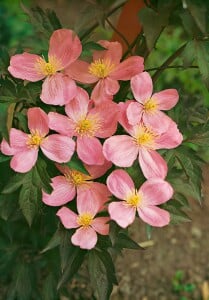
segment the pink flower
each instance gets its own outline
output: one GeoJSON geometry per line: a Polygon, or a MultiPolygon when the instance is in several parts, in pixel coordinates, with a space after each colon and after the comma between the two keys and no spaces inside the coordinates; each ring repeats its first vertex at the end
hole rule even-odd
{"type": "Polygon", "coordinates": [[[111,136],[115,132],[117,128],[118,112],[118,105],[112,102],[108,104],[109,103],[104,103],[91,109],[88,95],[86,91],[78,87],[78,93],[76,97],[67,105],[65,107],[66,116],[61,115],[53,112],[49,113],[49,124],[50,128],[64,135],[77,137],[77,152],[80,159],[85,163],[89,165],[103,165],[105,160],[102,149],[102,144],[98,138],[105,138],[111,136]]]}
{"type": "Polygon", "coordinates": [[[97,104],[108,100],[112,100],[113,96],[118,92],[120,86],[119,85],[118,80],[128,80],[135,75],[143,71],[144,67],[143,62],[143,58],[139,56],[133,56],[127,59],[120,63],[122,55],[122,47],[120,43],[116,42],[110,42],[102,40],[98,43],[108,50],[95,51],[93,55],[93,62],[90,64],[84,61],[79,60],[66,69],[66,73],[73,78],[78,81],[84,83],[97,83],[92,92],[91,97],[95,102],[97,104]]]}
{"type": "Polygon", "coordinates": [[[61,218],[60,219],[65,228],[70,229],[74,228],[78,228],[72,236],[71,240],[74,245],[78,246],[83,249],[90,249],[94,248],[97,242],[97,233],[104,235],[108,235],[109,231],[109,224],[107,224],[109,217],[94,217],[100,211],[100,207],[99,202],[95,202],[88,198],[84,195],[77,197],[77,205],[78,215],[67,207],[63,207],[57,212],[57,216],[61,218]]]}
{"type": "Polygon", "coordinates": [[[63,105],[69,102],[73,98],[74,98],[77,92],[77,88],[75,82],[69,77],[60,72],[73,63],[79,56],[82,50],[81,42],[77,36],[71,30],[65,29],[60,29],[55,31],[54,31],[50,39],[49,45],[48,62],[40,56],[24,52],[23,54],[17,54],[11,57],[10,65],[8,69],[12,76],[25,80],[35,82],[46,78],[43,83],[42,88],[42,92],[40,97],[43,102],[47,104],[59,105],[63,105]]]}
{"type": "Polygon", "coordinates": [[[124,201],[113,202],[109,204],[108,209],[111,219],[117,222],[118,225],[125,228],[133,222],[137,211],[139,216],[143,221],[152,226],[161,227],[167,225],[170,221],[170,216],[168,212],[156,206],[157,205],[164,203],[172,197],[173,193],[173,189],[169,183],[159,178],[155,178],[147,180],[140,188],[139,190],[136,190],[133,181],[129,175],[123,170],[115,170],[108,176],[107,181],[107,185],[112,194],[116,197],[124,201]]]}
{"type": "Polygon", "coordinates": [[[150,126],[148,128],[144,123],[137,124],[133,126],[129,124],[127,118],[126,113],[126,109],[129,103],[120,103],[121,113],[121,117],[119,121],[124,128],[131,136],[125,135],[116,135],[109,138],[104,142],[103,147],[103,152],[105,157],[112,162],[117,166],[122,167],[130,167],[138,156],[139,164],[145,177],[146,178],[159,177],[164,179],[167,174],[167,165],[165,161],[155,150],[160,149],[169,149],[174,148],[181,144],[182,140],[182,136],[178,129],[176,124],[171,120],[165,131],[160,133],[150,126]]]}
{"type": "Polygon", "coordinates": [[[30,108],[27,113],[28,119],[28,126],[31,134],[27,134],[17,129],[13,128],[10,131],[10,145],[4,140],[2,141],[1,146],[1,152],[6,155],[13,155],[10,164],[11,168],[17,172],[24,173],[29,171],[35,164],[37,160],[39,148],[41,148],[42,152],[50,159],[56,162],[61,163],[68,162],[71,158],[74,152],[75,148],[75,142],[70,138],[62,135],[54,134],[47,136],[49,130],[48,121],[48,117],[46,113],[39,108],[30,108]]]}
{"type": "MultiPolygon", "coordinates": [[[[78,198],[85,194],[86,198],[94,200],[95,202],[99,201],[103,204],[109,200],[110,193],[107,188],[106,185],[98,182],[94,182],[93,179],[97,177],[92,175],[98,173],[97,166],[91,166],[92,172],[90,176],[83,173],[65,166],[57,165],[57,167],[64,176],[57,176],[52,179],[52,186],[53,190],[51,194],[46,194],[48,193],[43,192],[43,196],[42,201],[46,204],[50,206],[60,206],[65,204],[74,199],[76,192],[78,198]]],[[[99,173],[103,175],[107,170],[110,166],[107,161],[103,166],[103,174],[99,169],[99,173]]]]}
{"type": "Polygon", "coordinates": [[[134,125],[138,123],[142,120],[146,125],[150,125],[155,128],[161,131],[165,131],[171,121],[171,119],[164,113],[160,110],[168,110],[175,106],[179,98],[178,93],[176,89],[167,89],[159,92],[152,95],[153,87],[152,80],[148,72],[144,72],[135,76],[131,80],[131,88],[135,98],[139,102],[131,102],[127,109],[127,116],[130,124],[134,125]]]}

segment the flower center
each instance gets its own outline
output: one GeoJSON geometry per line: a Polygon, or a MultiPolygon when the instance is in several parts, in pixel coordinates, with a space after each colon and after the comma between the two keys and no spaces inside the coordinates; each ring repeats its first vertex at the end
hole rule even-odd
{"type": "Polygon", "coordinates": [[[149,113],[152,113],[156,111],[158,107],[158,106],[157,102],[153,99],[152,98],[148,100],[147,101],[144,105],[144,110],[149,113]]]}
{"type": "Polygon", "coordinates": [[[87,227],[90,226],[93,220],[93,218],[92,214],[88,213],[84,213],[80,215],[79,215],[77,219],[77,223],[81,226],[87,227]]]}
{"type": "Polygon", "coordinates": [[[98,59],[91,63],[89,67],[89,73],[97,77],[102,78],[106,78],[114,68],[116,66],[109,60],[98,59]]]}
{"type": "Polygon", "coordinates": [[[43,136],[42,136],[37,132],[29,134],[28,135],[28,139],[26,143],[27,144],[29,148],[33,148],[35,149],[39,148],[39,147],[41,144],[44,138],[43,136]]]}
{"type": "Polygon", "coordinates": [[[90,176],[88,176],[76,170],[72,170],[70,171],[66,174],[65,175],[66,179],[71,183],[76,186],[78,186],[83,184],[87,181],[86,180],[90,179],[90,176]]]}
{"type": "Polygon", "coordinates": [[[40,58],[37,61],[35,65],[36,71],[46,76],[50,76],[55,74],[58,70],[62,69],[61,63],[60,62],[56,57],[52,56],[49,57],[49,62],[46,62],[44,59],[40,58]]]}
{"type": "Polygon", "coordinates": [[[127,196],[126,199],[125,198],[127,204],[136,208],[138,206],[142,199],[142,195],[139,195],[136,190],[135,191],[127,196]]]}
{"type": "Polygon", "coordinates": [[[136,131],[135,137],[135,141],[137,145],[141,146],[145,146],[145,147],[150,149],[154,149],[155,139],[157,136],[153,131],[145,126],[139,126],[136,131]]]}
{"type": "Polygon", "coordinates": [[[82,119],[77,122],[75,130],[76,131],[78,135],[83,136],[94,136],[95,133],[100,127],[98,120],[99,119],[90,119],[84,118],[86,119],[82,119]]]}

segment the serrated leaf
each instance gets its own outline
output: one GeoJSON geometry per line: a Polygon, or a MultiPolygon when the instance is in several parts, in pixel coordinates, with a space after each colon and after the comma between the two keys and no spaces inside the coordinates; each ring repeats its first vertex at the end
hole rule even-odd
{"type": "Polygon", "coordinates": [[[98,254],[99,252],[95,250],[93,250],[89,252],[88,257],[88,266],[91,284],[95,288],[98,295],[98,299],[103,300],[108,300],[111,294],[113,287],[113,283],[110,279],[110,277],[107,272],[107,267],[106,269],[105,265],[98,254]]]}
{"type": "Polygon", "coordinates": [[[180,209],[176,207],[171,204],[172,203],[172,199],[170,204],[168,201],[168,203],[163,205],[163,208],[167,210],[170,213],[171,219],[170,223],[173,224],[178,224],[184,222],[190,222],[191,220],[187,214],[183,211],[180,209]]]}
{"type": "Polygon", "coordinates": [[[109,279],[112,283],[117,285],[118,283],[115,272],[115,267],[113,263],[112,258],[108,251],[104,250],[100,251],[97,251],[97,254],[98,256],[101,260],[105,266],[108,276],[109,279]]]}
{"type": "Polygon", "coordinates": [[[182,56],[184,68],[185,67],[191,66],[195,58],[195,54],[194,43],[193,41],[189,41],[185,47],[183,52],[181,56],[182,56]]]}
{"type": "Polygon", "coordinates": [[[197,59],[197,63],[199,67],[200,72],[202,76],[202,78],[207,88],[209,88],[209,59],[208,55],[209,51],[209,42],[207,41],[194,41],[196,57],[197,59]]]}
{"type": "Polygon", "coordinates": [[[34,168],[33,169],[33,176],[32,180],[35,186],[36,186],[40,189],[43,189],[45,192],[50,194],[52,192],[51,179],[48,174],[47,171],[47,166],[45,162],[45,161],[40,158],[39,158],[34,168]]]}
{"type": "Polygon", "coordinates": [[[205,2],[194,0],[196,1],[188,0],[187,1],[187,7],[196,24],[199,28],[203,34],[206,33],[206,17],[207,9],[205,4],[203,3],[205,2]]]}
{"type": "Polygon", "coordinates": [[[31,298],[32,286],[30,274],[30,267],[29,265],[25,263],[20,263],[16,268],[16,282],[15,287],[17,295],[17,299],[26,300],[30,299],[31,298]]]}
{"type": "Polygon", "coordinates": [[[53,273],[50,273],[46,278],[43,285],[43,299],[46,300],[52,300],[56,299],[57,293],[55,286],[56,288],[56,281],[55,277],[53,273]]]}
{"type": "Polygon", "coordinates": [[[60,289],[61,286],[68,281],[69,281],[75,276],[79,269],[82,264],[85,257],[86,251],[81,249],[78,247],[74,247],[72,246],[70,255],[65,268],[61,277],[58,283],[57,289],[60,289]]]}

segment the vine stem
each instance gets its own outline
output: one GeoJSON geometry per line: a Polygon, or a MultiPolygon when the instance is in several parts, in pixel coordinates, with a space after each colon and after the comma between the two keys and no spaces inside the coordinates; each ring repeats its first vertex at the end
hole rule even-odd
{"type": "MultiPolygon", "coordinates": [[[[88,30],[87,28],[87,31],[80,36],[80,40],[82,40],[88,36],[99,24],[99,22],[95,22],[88,30]]],[[[108,12],[107,17],[111,16],[114,13],[119,9],[125,5],[126,1],[125,1],[121,3],[115,7],[110,11],[108,12]]]]}
{"type": "Polygon", "coordinates": [[[193,68],[197,69],[199,67],[197,66],[191,66],[193,65],[189,66],[186,67],[182,65],[176,65],[172,66],[166,66],[162,67],[161,65],[161,67],[149,68],[144,70],[148,72],[150,71],[161,70],[170,69],[174,68],[172,69],[179,68],[185,68],[185,69],[189,68],[193,68]]]}
{"type": "Polygon", "coordinates": [[[185,48],[187,44],[186,42],[184,45],[183,45],[172,54],[161,66],[161,68],[160,66],[152,77],[153,82],[155,82],[160,75],[163,71],[165,69],[182,53],[185,48]]]}
{"type": "Polygon", "coordinates": [[[105,19],[106,21],[113,30],[115,32],[121,37],[127,46],[127,49],[128,47],[130,53],[132,54],[130,55],[133,55],[132,51],[131,51],[129,42],[127,40],[123,34],[117,30],[114,26],[109,20],[108,18],[105,19]]]}

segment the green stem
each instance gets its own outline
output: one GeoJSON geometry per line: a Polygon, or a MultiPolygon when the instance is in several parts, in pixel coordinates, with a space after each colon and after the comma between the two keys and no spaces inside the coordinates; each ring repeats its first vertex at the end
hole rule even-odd
{"type": "Polygon", "coordinates": [[[162,67],[164,66],[158,67],[145,69],[145,71],[149,72],[150,71],[161,70],[170,69],[175,68],[173,69],[178,68],[186,69],[189,68],[193,68],[197,69],[199,67],[197,66],[186,66],[186,67],[182,65],[175,65],[173,66],[166,66],[162,67]]]}
{"type": "Polygon", "coordinates": [[[163,71],[165,69],[182,53],[187,44],[186,42],[184,45],[183,45],[166,60],[162,65],[155,73],[152,78],[152,79],[154,83],[163,71]]]}

